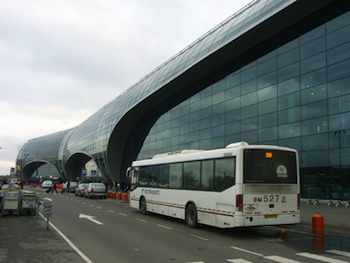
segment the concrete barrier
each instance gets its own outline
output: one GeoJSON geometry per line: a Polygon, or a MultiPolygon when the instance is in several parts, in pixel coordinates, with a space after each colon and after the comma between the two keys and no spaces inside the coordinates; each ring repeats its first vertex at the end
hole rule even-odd
{"type": "Polygon", "coordinates": [[[122,201],[129,201],[129,194],[127,193],[121,193],[121,197],[122,201]]]}

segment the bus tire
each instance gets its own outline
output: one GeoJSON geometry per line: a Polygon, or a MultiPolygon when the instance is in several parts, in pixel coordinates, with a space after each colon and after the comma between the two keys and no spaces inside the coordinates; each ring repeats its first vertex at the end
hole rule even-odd
{"type": "Polygon", "coordinates": [[[186,206],[185,215],[185,223],[189,226],[193,228],[197,227],[198,223],[198,219],[197,210],[195,205],[196,204],[190,203],[186,206]]]}
{"type": "Polygon", "coordinates": [[[140,212],[144,215],[148,214],[147,213],[147,206],[146,199],[142,196],[140,200],[139,207],[140,212]]]}

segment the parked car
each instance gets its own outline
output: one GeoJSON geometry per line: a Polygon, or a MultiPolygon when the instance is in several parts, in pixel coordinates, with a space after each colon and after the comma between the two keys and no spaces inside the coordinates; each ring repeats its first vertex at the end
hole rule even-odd
{"type": "Polygon", "coordinates": [[[89,183],[87,188],[85,191],[85,196],[89,198],[101,198],[105,199],[107,196],[106,188],[105,184],[101,183],[89,183]]]}
{"type": "Polygon", "coordinates": [[[81,196],[81,197],[85,195],[85,190],[87,189],[88,185],[88,183],[80,183],[76,189],[75,191],[75,195],[77,196],[81,196]]]}
{"type": "Polygon", "coordinates": [[[42,182],[41,187],[45,190],[47,190],[51,188],[52,186],[53,188],[53,182],[50,180],[46,180],[42,182]]]}
{"type": "MultiPolygon", "coordinates": [[[[72,181],[70,181],[69,193],[75,193],[78,186],[78,182],[72,181]]],[[[68,192],[67,185],[69,183],[65,182],[67,183],[64,183],[64,191],[67,192],[68,192]]]]}

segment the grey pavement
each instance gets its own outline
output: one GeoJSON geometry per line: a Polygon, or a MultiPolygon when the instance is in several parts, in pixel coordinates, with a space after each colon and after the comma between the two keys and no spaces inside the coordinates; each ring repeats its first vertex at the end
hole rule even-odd
{"type": "Polygon", "coordinates": [[[308,257],[310,254],[299,254],[311,252],[311,256],[321,256],[329,262],[349,262],[350,258],[332,253],[336,251],[350,252],[350,237],[341,233],[328,237],[320,243],[315,241],[307,224],[289,227],[286,234],[277,227],[243,228],[239,229],[225,230],[202,226],[196,229],[192,229],[186,226],[182,221],[152,214],[145,216],[128,207],[127,203],[114,200],[93,200],[76,197],[67,194],[51,195],[54,200],[54,212],[53,221],[56,226],[69,237],[71,241],[95,263],[100,262],[192,262],[275,262],[280,259],[285,260],[279,262],[293,262],[288,260],[294,260],[293,263],[306,262],[321,262],[308,257]],[[103,224],[98,224],[83,218],[79,218],[79,214],[90,215],[103,224]],[[247,261],[227,261],[240,259],[247,261]]]}
{"type": "Polygon", "coordinates": [[[0,218],[0,263],[44,263],[48,262],[53,263],[64,263],[69,262],[76,263],[80,263],[84,262],[52,228],[48,232],[43,220],[38,216],[31,217],[31,216],[4,216],[0,218]]]}
{"type": "Polygon", "coordinates": [[[265,227],[229,229],[220,229],[204,226],[195,229],[187,227],[181,220],[177,220],[153,214],[145,216],[130,208],[126,202],[115,200],[99,200],[76,197],[71,194],[49,194],[41,193],[42,196],[50,196],[54,202],[54,206],[52,222],[78,249],[88,257],[88,261],[83,261],[53,229],[47,232],[44,223],[40,217],[6,217],[0,218],[0,262],[18,263],[27,262],[56,262],[129,263],[186,262],[190,263],[233,262],[256,263],[261,262],[271,263],[275,262],[286,263],[312,263],[323,262],[350,263],[350,231],[338,226],[334,232],[331,224],[347,221],[344,208],[336,208],[320,207],[326,216],[328,224],[326,237],[322,239],[317,238],[312,235],[310,223],[312,215],[316,208],[302,203],[303,223],[285,228],[275,227],[265,227]],[[92,220],[87,219],[86,216],[91,216],[92,220]],[[80,218],[83,213],[86,218],[80,218]]]}

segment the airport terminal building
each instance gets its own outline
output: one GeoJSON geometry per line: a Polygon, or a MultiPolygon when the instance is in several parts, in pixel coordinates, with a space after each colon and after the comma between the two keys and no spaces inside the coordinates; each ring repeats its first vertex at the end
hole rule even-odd
{"type": "Polygon", "coordinates": [[[90,160],[94,160],[103,176],[121,182],[125,179],[125,171],[133,160],[150,158],[156,154],[187,149],[209,149],[222,148],[233,142],[245,141],[251,144],[269,144],[292,147],[299,150],[301,162],[302,196],[306,198],[335,199],[350,200],[350,2],[346,0],[256,0],[226,20],[172,58],[157,68],[78,126],[72,129],[30,140],[22,148],[17,157],[17,172],[29,178],[39,166],[46,164],[54,165],[62,176],[72,178],[79,176],[85,164],[90,160]]]}

